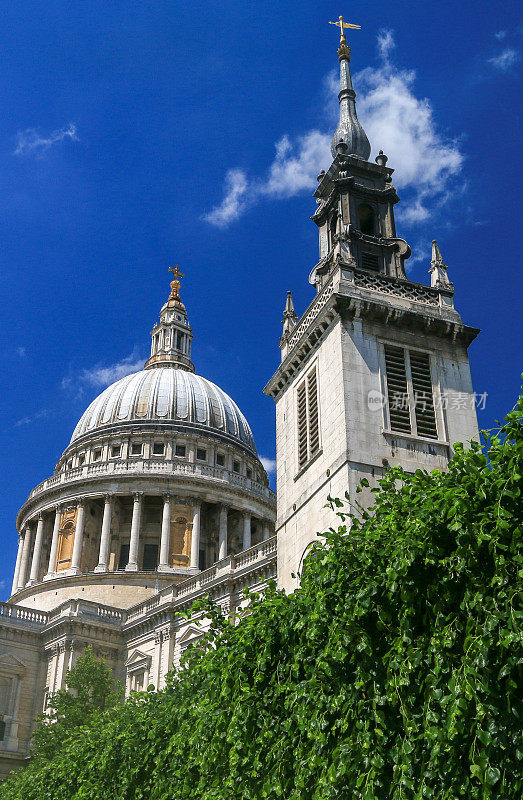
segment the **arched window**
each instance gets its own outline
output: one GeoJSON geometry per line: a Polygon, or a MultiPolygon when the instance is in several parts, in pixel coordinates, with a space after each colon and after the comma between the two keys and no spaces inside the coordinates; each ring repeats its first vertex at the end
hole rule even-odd
{"type": "Polygon", "coordinates": [[[363,203],[358,206],[359,227],[362,233],[369,235],[375,235],[375,221],[374,212],[371,206],[367,203],[363,203]]]}

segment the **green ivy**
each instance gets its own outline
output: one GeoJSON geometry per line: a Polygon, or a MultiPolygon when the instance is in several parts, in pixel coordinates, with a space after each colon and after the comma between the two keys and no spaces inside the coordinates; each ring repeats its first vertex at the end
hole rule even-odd
{"type": "Polygon", "coordinates": [[[391,468],[376,489],[373,510],[352,516],[345,501],[330,500],[342,523],[311,547],[299,590],[288,596],[270,585],[264,598],[251,596],[251,612],[237,624],[223,617],[215,604],[204,605],[212,624],[203,648],[190,652],[180,673],[170,675],[166,691],[138,694],[110,712],[98,712],[49,759],[40,758],[0,787],[0,800],[329,800],[456,800],[520,800],[523,795],[521,581],[523,576],[521,475],[523,470],[523,401],[522,397],[499,431],[467,450],[457,444],[448,472],[406,474],[401,468],[391,468]]]}

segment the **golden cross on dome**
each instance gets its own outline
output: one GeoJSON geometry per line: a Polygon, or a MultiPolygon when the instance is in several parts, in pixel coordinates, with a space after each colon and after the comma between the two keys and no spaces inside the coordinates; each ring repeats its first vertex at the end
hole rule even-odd
{"type": "Polygon", "coordinates": [[[346,40],[344,32],[344,28],[355,29],[361,29],[361,26],[355,24],[344,22],[343,18],[340,14],[339,21],[333,22],[329,22],[329,24],[337,25],[340,29],[340,44],[346,44],[346,40]]]}
{"type": "Polygon", "coordinates": [[[179,278],[183,278],[184,274],[179,271],[179,265],[175,264],[174,269],[171,267],[169,267],[169,271],[174,274],[174,279],[171,283],[171,291],[170,300],[174,300],[180,302],[180,296],[179,291],[181,284],[179,278]]]}
{"type": "Polygon", "coordinates": [[[177,265],[174,265],[174,269],[171,267],[169,267],[169,271],[173,273],[176,279],[180,278],[179,277],[183,278],[185,276],[179,270],[179,265],[175,264],[177,265]]]}

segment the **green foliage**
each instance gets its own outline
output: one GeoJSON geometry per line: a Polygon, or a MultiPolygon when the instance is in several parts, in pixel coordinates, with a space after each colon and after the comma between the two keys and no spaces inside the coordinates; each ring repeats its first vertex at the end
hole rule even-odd
{"type": "Polygon", "coordinates": [[[49,760],[62,749],[64,741],[70,734],[74,734],[82,726],[92,724],[91,716],[113,707],[120,702],[123,692],[122,688],[114,685],[111,675],[111,670],[106,666],[105,662],[94,657],[91,647],[87,647],[74,666],[66,676],[66,687],[49,696],[47,706],[47,713],[40,716],[34,732],[32,745],[35,755],[42,759],[49,760]]]}
{"type": "Polygon", "coordinates": [[[341,501],[332,501],[339,512],[341,525],[312,547],[300,589],[288,597],[270,585],[265,598],[251,597],[252,612],[236,626],[211,605],[208,612],[213,622],[206,649],[191,652],[181,673],[171,676],[165,692],[138,694],[112,713],[97,714],[48,761],[41,759],[0,788],[2,800],[220,800],[420,800],[424,799],[519,800],[523,794],[521,584],[523,574],[521,478],[523,466],[522,398],[502,429],[487,439],[487,453],[475,444],[469,451],[457,445],[448,473],[408,473],[392,468],[376,490],[372,513],[352,516],[341,501]]]}

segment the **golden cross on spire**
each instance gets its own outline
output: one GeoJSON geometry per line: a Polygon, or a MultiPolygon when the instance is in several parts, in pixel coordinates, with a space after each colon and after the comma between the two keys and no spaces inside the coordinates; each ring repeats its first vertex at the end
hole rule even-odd
{"type": "Polygon", "coordinates": [[[355,24],[344,22],[343,18],[340,14],[339,21],[333,22],[329,22],[329,24],[337,25],[340,29],[340,44],[346,44],[346,38],[344,32],[344,28],[355,29],[361,29],[361,26],[355,24]]]}
{"type": "Polygon", "coordinates": [[[180,303],[180,296],[179,292],[181,285],[179,278],[183,278],[184,274],[179,271],[179,265],[175,264],[174,269],[171,267],[169,267],[169,271],[174,274],[174,280],[170,283],[171,288],[171,292],[169,300],[174,300],[180,303]]]}

